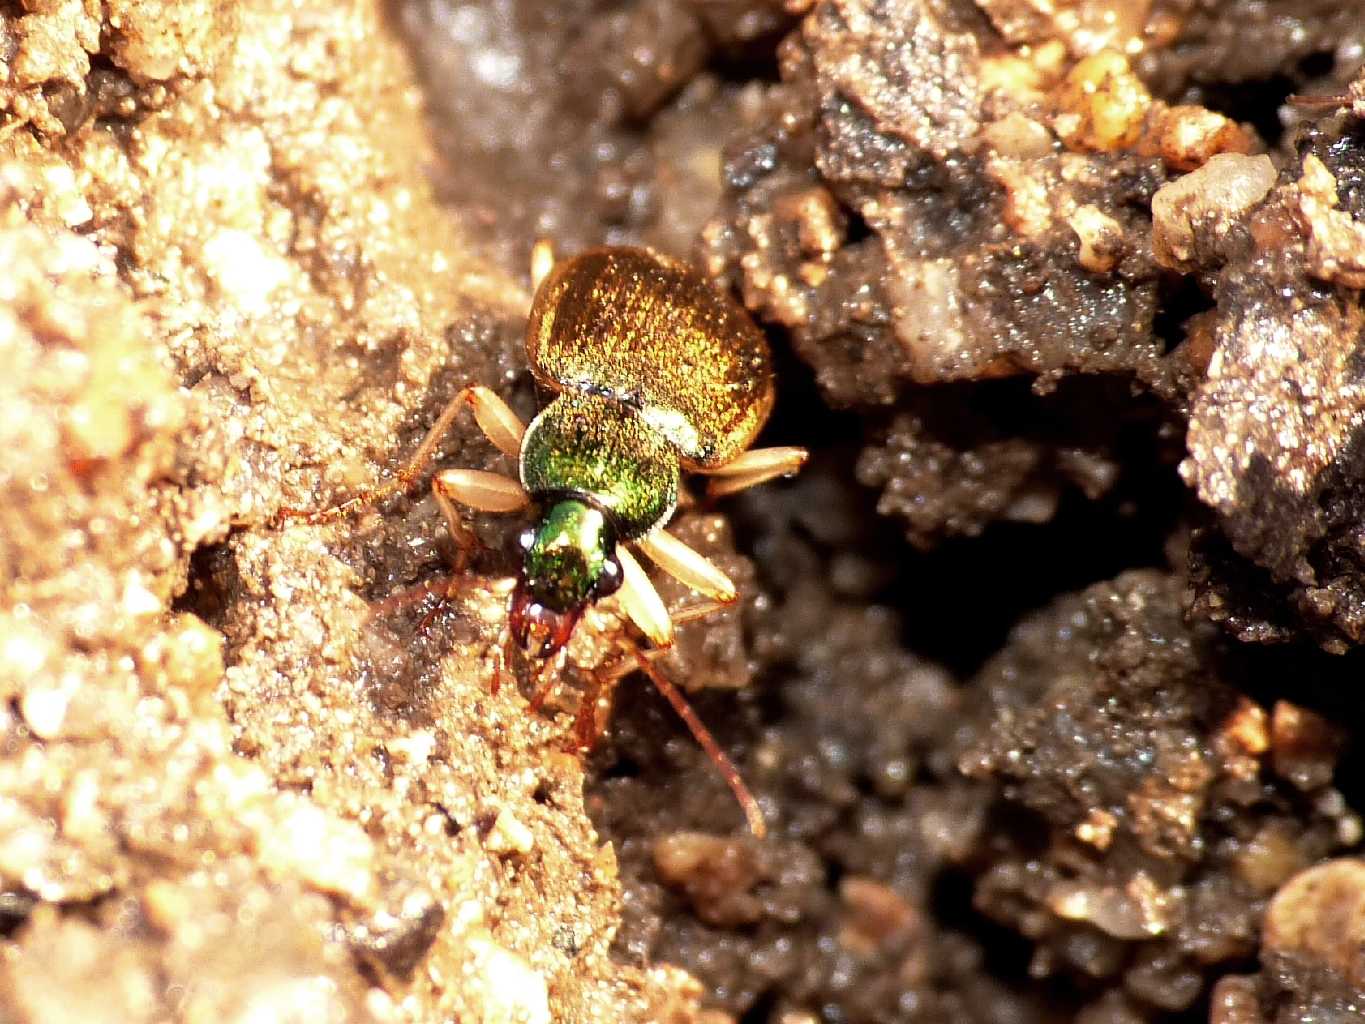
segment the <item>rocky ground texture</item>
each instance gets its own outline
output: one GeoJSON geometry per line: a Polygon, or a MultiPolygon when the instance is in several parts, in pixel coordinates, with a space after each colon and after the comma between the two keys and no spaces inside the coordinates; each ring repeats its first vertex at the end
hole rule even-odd
{"type": "MultiPolygon", "coordinates": [[[[187,1021],[1176,1024],[1339,1024],[1365,1015],[1361,649],[1365,636],[1365,9],[1323,0],[109,0],[0,0],[0,1020],[26,1024],[187,1021]],[[618,660],[625,623],[610,600],[584,619],[543,714],[495,670],[516,520],[473,521],[484,545],[458,575],[439,511],[421,487],[338,523],[285,522],[384,479],[464,382],[487,383],[528,416],[538,402],[521,346],[530,245],[542,236],[566,252],[599,242],[648,244],[691,259],[748,305],[778,351],[780,402],[767,437],[813,449],[801,478],[682,513],[677,530],[741,583],[737,606],[687,626],[661,667],[686,688],[762,803],[771,834],[751,838],[720,777],[656,693],[634,677],[614,688],[604,741],[588,760],[565,750],[575,701],[618,660]]],[[[508,469],[469,422],[442,446],[441,463],[508,469]]]]}

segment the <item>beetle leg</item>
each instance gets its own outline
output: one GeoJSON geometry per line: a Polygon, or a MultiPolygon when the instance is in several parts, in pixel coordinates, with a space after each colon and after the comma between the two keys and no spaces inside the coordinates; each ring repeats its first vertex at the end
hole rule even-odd
{"type": "Polygon", "coordinates": [[[685,625],[708,617],[731,606],[734,601],[724,602],[716,600],[708,600],[671,610],[670,614],[675,626],[685,625]]]}
{"type": "Polygon", "coordinates": [[[454,576],[437,581],[429,580],[390,595],[370,605],[368,610],[370,618],[381,618],[397,613],[426,600],[434,594],[443,596],[454,585],[454,576]]]}
{"type": "Polygon", "coordinates": [[[597,672],[589,672],[590,680],[583,690],[579,706],[575,714],[573,730],[575,747],[578,753],[587,754],[591,752],[602,735],[605,712],[609,711],[611,687],[604,685],[605,681],[597,672]]]}
{"type": "Polygon", "coordinates": [[[540,239],[534,244],[531,254],[530,270],[532,290],[533,294],[539,289],[540,285],[553,268],[555,261],[553,245],[548,239],[540,239]]]}
{"type": "Polygon", "coordinates": [[[808,458],[808,450],[798,447],[771,447],[747,451],[723,466],[707,471],[713,479],[709,482],[707,491],[708,497],[717,497],[737,492],[778,477],[790,475],[798,471],[808,458]]]}
{"type": "Polygon", "coordinates": [[[445,513],[450,502],[454,501],[479,511],[491,513],[506,513],[519,511],[530,502],[528,494],[518,481],[502,474],[459,468],[451,468],[437,472],[432,482],[433,492],[445,513]]]}
{"type": "Polygon", "coordinates": [[[505,455],[514,459],[518,457],[526,427],[514,411],[492,390],[481,385],[469,385],[463,391],[468,394],[465,400],[472,409],[476,422],[489,441],[505,455]]]}
{"type": "Polygon", "coordinates": [[[278,519],[301,519],[309,523],[329,522],[407,489],[422,471],[462,408],[468,406],[473,412],[476,422],[489,441],[503,453],[513,457],[518,455],[525,426],[505,402],[491,390],[481,385],[467,385],[452,398],[405,465],[387,482],[363,492],[331,508],[313,512],[290,508],[281,509],[278,519]]]}
{"type": "MultiPolygon", "coordinates": [[[[709,600],[669,611],[670,617],[675,627],[685,625],[708,617],[730,606],[730,603],[709,600]]],[[[613,684],[636,670],[638,666],[630,659],[624,659],[605,671],[604,682],[613,684]]],[[[641,656],[650,661],[656,661],[669,653],[668,649],[653,648],[642,651],[641,656]]]]}
{"type": "Polygon", "coordinates": [[[657,647],[670,647],[674,640],[672,620],[664,603],[640,564],[626,548],[618,545],[616,555],[621,566],[623,581],[618,593],[618,598],[627,615],[657,647]]]}
{"type": "Polygon", "coordinates": [[[540,711],[560,681],[558,672],[551,671],[556,659],[546,659],[539,667],[535,687],[528,705],[528,712],[535,713],[540,711]]]}
{"type": "Polygon", "coordinates": [[[457,502],[480,511],[494,513],[512,512],[523,508],[530,500],[517,480],[494,473],[465,469],[453,468],[438,472],[432,480],[432,492],[446,522],[448,530],[459,552],[454,568],[457,573],[463,571],[470,557],[481,546],[478,537],[465,522],[455,506],[457,502]]]}
{"type": "MultiPolygon", "coordinates": [[[[457,550],[457,556],[452,567],[453,575],[437,588],[428,581],[413,590],[419,600],[439,591],[439,598],[435,606],[423,617],[416,631],[418,635],[423,634],[456,589],[459,574],[463,572],[471,555],[481,545],[478,537],[464,521],[455,505],[456,501],[485,512],[516,511],[527,503],[525,492],[515,480],[495,474],[471,470],[451,469],[437,474],[432,483],[432,491],[457,550]]],[[[389,598],[372,610],[372,614],[388,614],[415,602],[411,594],[402,594],[396,598],[389,598]]]]}
{"type": "Polygon", "coordinates": [[[1349,93],[1338,93],[1340,94],[1312,95],[1290,94],[1285,102],[1300,109],[1315,110],[1321,109],[1328,110],[1351,105],[1353,99],[1349,93]]]}
{"type": "Polygon", "coordinates": [[[515,480],[493,473],[463,469],[447,469],[436,474],[432,481],[432,493],[446,522],[448,530],[458,550],[458,557],[453,568],[458,573],[463,571],[470,557],[480,545],[477,535],[464,521],[455,505],[456,501],[479,511],[495,513],[517,511],[527,503],[528,499],[525,492],[515,480]]]}
{"type": "Polygon", "coordinates": [[[493,661],[493,669],[491,677],[490,693],[495,697],[499,692],[504,675],[512,675],[511,667],[512,661],[511,649],[512,645],[511,631],[504,626],[500,633],[499,644],[494,648],[493,661]]]}
{"type": "Polygon", "coordinates": [[[463,572],[471,556],[478,548],[480,543],[476,534],[464,521],[454,503],[444,492],[438,480],[433,479],[432,487],[433,495],[446,522],[448,532],[455,546],[457,553],[452,569],[457,573],[463,572]]]}
{"type": "Polygon", "coordinates": [[[732,603],[737,597],[735,586],[728,576],[705,557],[665,530],[657,529],[636,542],[638,546],[655,564],[688,587],[721,603],[732,603]]]}

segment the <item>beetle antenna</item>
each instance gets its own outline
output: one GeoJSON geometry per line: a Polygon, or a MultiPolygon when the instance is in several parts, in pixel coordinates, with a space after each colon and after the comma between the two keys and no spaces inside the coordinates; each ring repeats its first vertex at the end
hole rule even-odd
{"type": "Polygon", "coordinates": [[[744,782],[737,768],[719,745],[678,688],[657,669],[636,643],[623,638],[641,672],[645,674],[672,706],[716,767],[735,796],[745,816],[750,830],[755,838],[762,839],[766,834],[766,824],[757,801],[744,782]]]}
{"type": "Polygon", "coordinates": [[[433,594],[449,589],[453,581],[453,575],[440,579],[430,579],[390,595],[370,605],[369,613],[372,618],[383,618],[424,602],[433,594]]]}

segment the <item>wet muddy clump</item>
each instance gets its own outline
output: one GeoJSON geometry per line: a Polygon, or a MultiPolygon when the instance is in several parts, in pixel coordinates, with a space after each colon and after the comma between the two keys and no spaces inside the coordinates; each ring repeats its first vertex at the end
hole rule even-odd
{"type": "MultiPolygon", "coordinates": [[[[396,0],[353,4],[118,1],[0,4],[0,423],[0,1018],[17,1022],[214,1020],[575,1022],[1249,1024],[1357,1020],[1365,1000],[1360,762],[1364,520],[1365,13],[1342,3],[1154,0],[396,0]],[[776,352],[779,404],[760,444],[806,445],[813,456],[801,476],[720,501],[683,500],[672,529],[739,584],[739,601],[685,624],[657,667],[685,690],[760,802],[769,835],[755,839],[716,768],[622,653],[632,627],[612,599],[593,608],[550,673],[501,655],[518,517],[470,516],[476,547],[458,551],[425,476],[406,492],[328,523],[282,517],[340,502],[392,474],[465,383],[491,386],[524,418],[543,402],[526,366],[527,255],[541,237],[565,254],[596,244],[645,244],[690,261],[747,305],[776,352]],[[573,716],[600,691],[603,737],[589,757],[574,751],[573,716]]],[[[434,462],[509,473],[509,461],[460,415],[434,462]]],[[[681,620],[699,597],[660,579],[681,620]]]]}

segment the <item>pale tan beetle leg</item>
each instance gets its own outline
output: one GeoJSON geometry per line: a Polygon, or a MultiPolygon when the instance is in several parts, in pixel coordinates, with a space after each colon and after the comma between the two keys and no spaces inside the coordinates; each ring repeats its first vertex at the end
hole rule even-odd
{"type": "MultiPolygon", "coordinates": [[[[489,441],[501,452],[511,458],[518,458],[526,427],[514,411],[493,391],[481,385],[469,385],[464,390],[468,395],[466,400],[472,409],[476,422],[489,441]]],[[[431,442],[431,450],[435,448],[435,441],[431,442]]]]}
{"type": "Polygon", "coordinates": [[[725,465],[705,472],[712,478],[708,484],[707,493],[709,497],[717,497],[735,493],[778,477],[790,475],[798,471],[806,461],[809,454],[806,449],[797,447],[773,447],[749,450],[725,465]]]}
{"type": "Polygon", "coordinates": [[[722,603],[731,603],[737,598],[737,591],[729,577],[705,557],[665,530],[658,528],[636,542],[639,548],[658,566],[689,588],[722,603]]]}
{"type": "Polygon", "coordinates": [[[485,513],[503,513],[519,511],[529,503],[529,497],[518,481],[496,473],[456,468],[438,472],[432,480],[432,491],[461,556],[455,570],[462,571],[469,556],[479,545],[477,537],[460,515],[455,502],[485,513]]]}
{"type": "MultiPolygon", "coordinates": [[[[450,577],[438,587],[428,581],[409,591],[387,599],[372,608],[372,615],[386,615],[398,611],[438,591],[442,592],[442,604],[456,587],[456,580],[479,545],[478,537],[464,522],[455,505],[457,501],[479,511],[496,513],[516,511],[530,501],[517,481],[497,474],[472,470],[450,469],[438,473],[432,480],[432,491],[458,552],[450,577]]],[[[424,618],[418,631],[422,632],[439,606],[424,618]]]]}
{"type": "Polygon", "coordinates": [[[616,554],[621,566],[623,580],[617,596],[627,615],[657,647],[670,647],[674,641],[673,624],[667,608],[646,573],[631,553],[623,546],[618,546],[616,554]]]}
{"type": "Polygon", "coordinates": [[[717,600],[708,600],[669,611],[675,627],[688,624],[708,617],[731,606],[733,602],[724,602],[717,600]]]}
{"type": "Polygon", "coordinates": [[[455,501],[481,512],[494,513],[507,513],[519,511],[530,503],[529,495],[518,481],[502,474],[461,468],[453,468],[439,471],[433,479],[433,492],[444,511],[455,501]]]}
{"type": "MultiPolygon", "coordinates": [[[[455,591],[458,579],[480,542],[473,530],[465,523],[456,506],[456,502],[485,513],[501,513],[518,511],[529,503],[529,497],[517,480],[496,473],[458,468],[439,471],[432,479],[432,491],[458,553],[453,569],[454,574],[444,589],[437,604],[422,620],[418,627],[418,634],[423,632],[455,591]]],[[[506,650],[496,650],[494,657],[491,691],[494,695],[498,694],[508,659],[506,650]]]]}
{"type": "Polygon", "coordinates": [[[514,458],[518,456],[525,426],[503,400],[488,388],[480,385],[467,385],[452,398],[411,457],[392,479],[377,487],[365,491],[331,508],[312,512],[290,508],[281,509],[278,520],[301,519],[309,523],[329,522],[407,489],[422,471],[462,408],[467,405],[473,412],[476,422],[489,441],[502,452],[514,458]]]}
{"type": "MultiPolygon", "coordinates": [[[[706,618],[730,606],[732,602],[723,603],[715,600],[709,600],[669,611],[670,618],[675,628],[706,618]]],[[[636,670],[637,666],[630,661],[622,661],[606,671],[605,681],[613,684],[636,670]]],[[[668,649],[652,648],[641,653],[646,660],[654,661],[668,654],[668,649]]]]}
{"type": "Polygon", "coordinates": [[[537,291],[554,266],[555,260],[553,245],[548,239],[540,239],[534,244],[531,254],[530,270],[532,290],[533,294],[537,291]]]}

